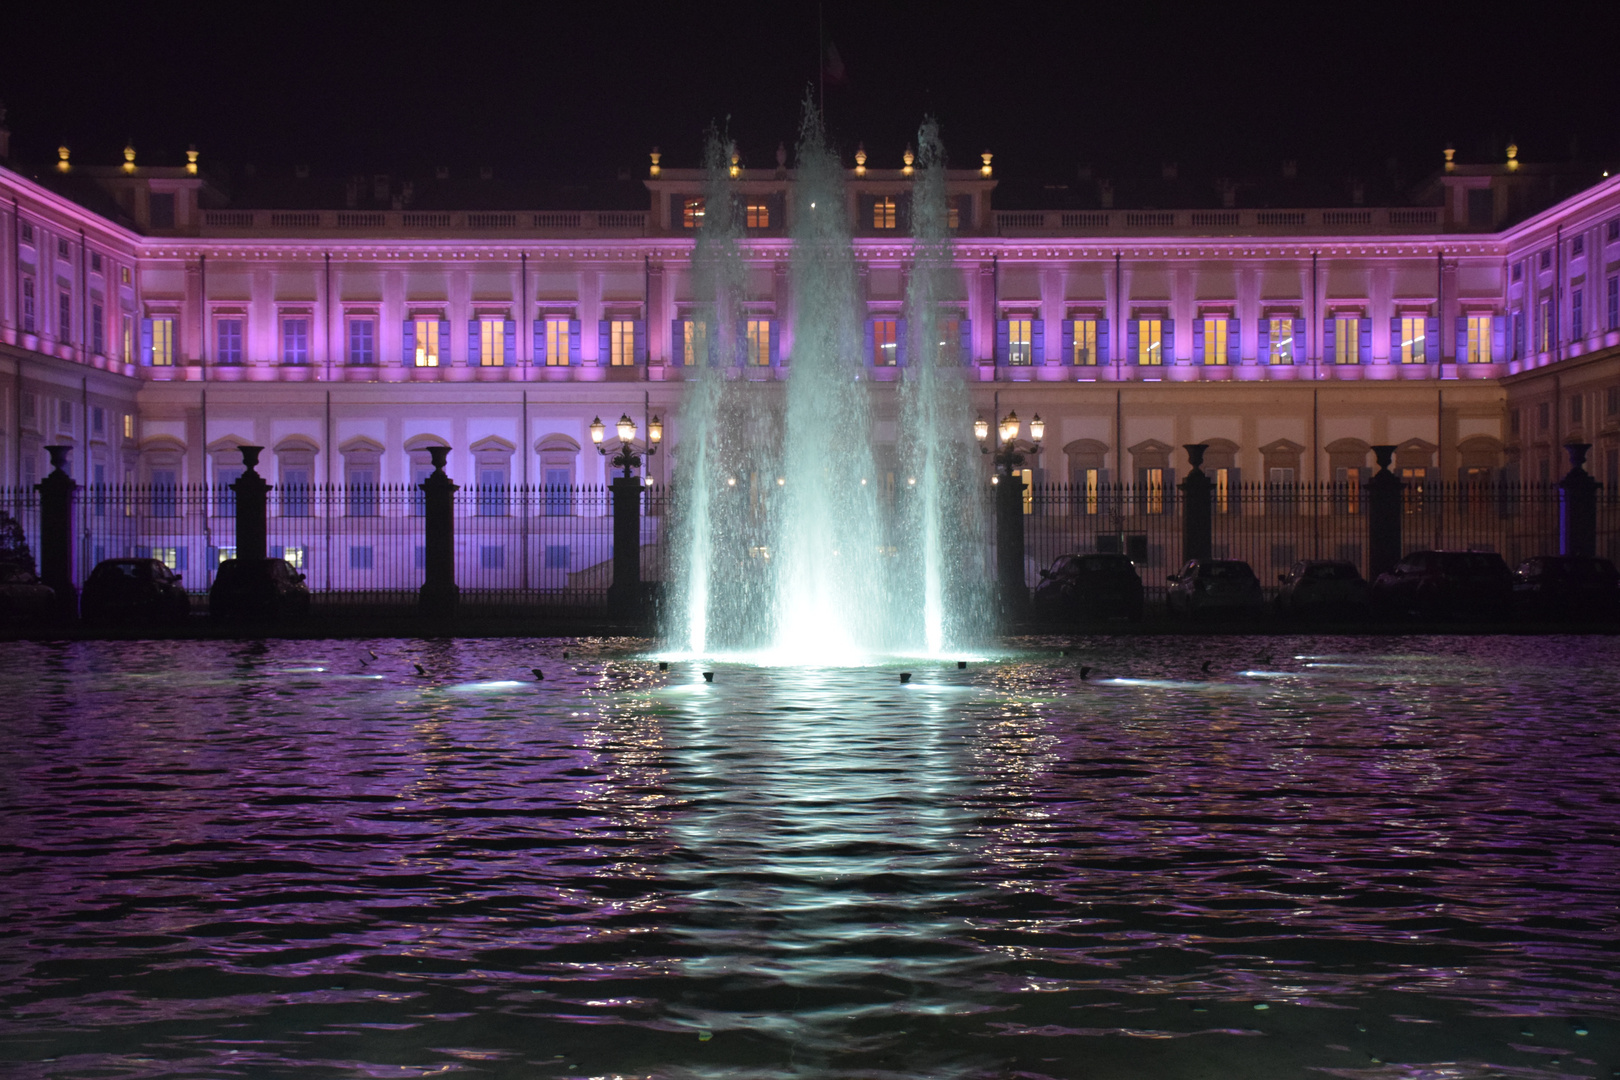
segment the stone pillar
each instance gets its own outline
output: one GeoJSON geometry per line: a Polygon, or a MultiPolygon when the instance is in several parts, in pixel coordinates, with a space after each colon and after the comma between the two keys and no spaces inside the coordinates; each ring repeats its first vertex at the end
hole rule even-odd
{"type": "Polygon", "coordinates": [[[1559,551],[1560,555],[1594,557],[1597,553],[1597,519],[1598,483],[1583,467],[1590,447],[1589,443],[1570,443],[1565,446],[1570,462],[1570,470],[1559,482],[1559,551]]]}
{"type": "Polygon", "coordinates": [[[40,493],[40,513],[39,560],[41,581],[55,591],[54,614],[57,619],[69,622],[78,614],[77,594],[72,572],[73,522],[74,494],[78,486],[65,470],[71,446],[52,445],[46,447],[53,469],[34,489],[40,493]]]}
{"type": "Polygon", "coordinates": [[[1379,468],[1369,482],[1368,531],[1368,580],[1392,569],[1403,555],[1402,523],[1404,483],[1389,469],[1395,449],[1394,445],[1380,445],[1371,447],[1379,468]]]}
{"type": "Polygon", "coordinates": [[[446,617],[454,615],[459,601],[459,589],[455,581],[453,495],[458,488],[444,471],[450,447],[430,446],[428,450],[434,470],[420,485],[424,492],[424,512],[425,574],[419,597],[421,611],[429,616],[446,617]]]}
{"type": "Polygon", "coordinates": [[[637,618],[641,612],[640,546],[642,481],[636,477],[619,476],[611,481],[613,512],[613,573],[608,596],[610,606],[617,614],[637,618]]]}
{"type": "Polygon", "coordinates": [[[1001,475],[997,484],[996,497],[997,575],[1003,615],[1009,618],[1022,617],[1028,605],[1029,595],[1024,575],[1025,541],[1023,502],[1024,483],[1020,474],[1014,470],[1010,475],[1001,475]]]}
{"type": "Polygon", "coordinates": [[[267,523],[268,497],[271,487],[255,470],[264,447],[260,446],[244,445],[237,447],[242,455],[244,472],[231,486],[236,499],[235,529],[236,558],[244,564],[262,562],[267,556],[267,523]]]}
{"type": "Polygon", "coordinates": [[[1208,444],[1183,444],[1188,456],[1190,470],[1179,486],[1182,492],[1183,548],[1182,561],[1195,558],[1210,558],[1212,554],[1212,483],[1201,467],[1208,444]]]}

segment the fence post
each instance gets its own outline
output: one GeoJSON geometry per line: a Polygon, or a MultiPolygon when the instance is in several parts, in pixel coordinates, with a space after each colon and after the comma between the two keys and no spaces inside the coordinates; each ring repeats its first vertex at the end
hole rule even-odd
{"type": "Polygon", "coordinates": [[[65,471],[71,446],[45,446],[53,469],[34,489],[40,493],[40,580],[55,591],[54,614],[57,619],[68,622],[78,616],[77,594],[72,573],[73,513],[74,494],[79,485],[65,471]]]}
{"type": "Polygon", "coordinates": [[[444,471],[450,448],[442,446],[427,447],[434,470],[420,485],[424,493],[425,536],[424,581],[419,594],[420,607],[424,614],[439,617],[454,615],[459,599],[459,589],[455,581],[453,495],[459,488],[444,471]]]}
{"type": "Polygon", "coordinates": [[[1017,470],[1009,469],[999,479],[996,488],[997,562],[999,588],[1004,616],[1011,618],[1022,617],[1028,605],[1029,595],[1025,580],[1025,541],[1023,503],[1024,481],[1017,470]]]}
{"type": "Polygon", "coordinates": [[[263,446],[242,445],[238,447],[242,455],[244,473],[230,485],[236,500],[235,519],[236,558],[244,565],[257,565],[267,558],[267,526],[268,496],[271,486],[256,470],[263,446]]]}
{"type": "Polygon", "coordinates": [[[1201,468],[1208,444],[1184,444],[1191,469],[1179,486],[1182,492],[1183,548],[1182,559],[1210,558],[1212,554],[1212,530],[1211,481],[1201,468]]]}
{"type": "Polygon", "coordinates": [[[1559,551],[1560,555],[1594,557],[1597,553],[1597,504],[1598,482],[1583,468],[1591,443],[1570,443],[1565,446],[1570,462],[1570,470],[1559,482],[1559,551]]]}
{"type": "Polygon", "coordinates": [[[640,545],[642,480],[632,476],[619,476],[611,482],[613,517],[613,572],[608,594],[609,605],[619,614],[632,617],[639,616],[641,604],[640,545]]]}
{"type": "Polygon", "coordinates": [[[1373,581],[1381,574],[1391,570],[1402,558],[1402,495],[1405,484],[1389,469],[1396,446],[1378,445],[1371,448],[1379,469],[1368,482],[1368,578],[1373,581]]]}

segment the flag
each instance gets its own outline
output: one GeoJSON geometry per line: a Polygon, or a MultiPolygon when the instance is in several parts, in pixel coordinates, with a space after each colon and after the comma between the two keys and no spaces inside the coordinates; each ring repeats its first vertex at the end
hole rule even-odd
{"type": "Polygon", "coordinates": [[[822,64],[822,76],[824,83],[834,85],[843,85],[846,81],[846,69],[835,44],[829,41],[823,49],[822,64]]]}

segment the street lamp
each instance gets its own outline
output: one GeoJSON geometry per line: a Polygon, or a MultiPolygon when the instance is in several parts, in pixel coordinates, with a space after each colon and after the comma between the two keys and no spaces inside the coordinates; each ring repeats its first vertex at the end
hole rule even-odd
{"type": "MultiPolygon", "coordinates": [[[[992,455],[999,475],[1010,475],[1017,467],[1023,464],[1024,456],[1015,446],[1022,424],[1014,410],[1000,420],[996,427],[998,439],[994,444],[990,439],[990,424],[981,416],[974,421],[974,433],[983,453],[992,455]]],[[[1045,423],[1037,413],[1030,422],[1031,452],[1038,452],[1044,435],[1045,423]]]]}
{"type": "MultiPolygon", "coordinates": [[[[612,468],[621,468],[626,479],[631,478],[631,470],[642,465],[642,459],[635,446],[636,424],[627,414],[622,414],[615,427],[619,440],[618,450],[611,459],[612,468]]],[[[648,444],[642,451],[649,457],[657,452],[662,438],[663,430],[660,418],[654,415],[648,423],[648,444]]],[[[606,429],[600,418],[595,417],[589,428],[591,438],[601,456],[609,455],[609,449],[602,445],[606,429]]]]}

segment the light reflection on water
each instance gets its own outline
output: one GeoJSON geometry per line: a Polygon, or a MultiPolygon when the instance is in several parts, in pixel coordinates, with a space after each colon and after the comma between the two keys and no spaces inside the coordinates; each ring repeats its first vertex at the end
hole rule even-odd
{"type": "Polygon", "coordinates": [[[0,690],[9,704],[0,783],[0,1069],[14,1076],[522,1076],[1370,1077],[1605,1076],[1620,1063],[1620,995],[1615,992],[1619,644],[1606,639],[1083,639],[1068,657],[1037,645],[980,663],[908,661],[909,686],[889,666],[832,670],[673,661],[666,673],[632,642],[504,641],[0,645],[0,690]]]}

